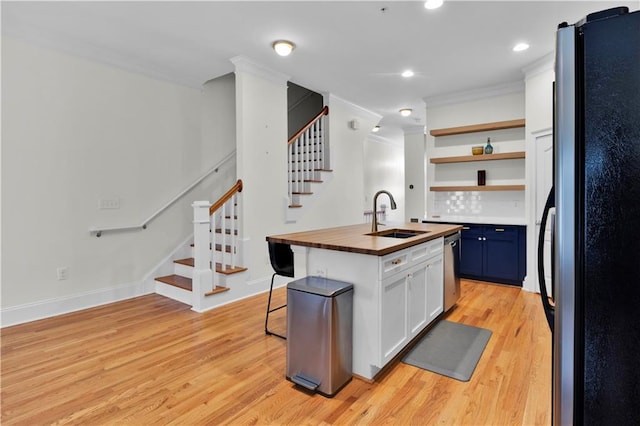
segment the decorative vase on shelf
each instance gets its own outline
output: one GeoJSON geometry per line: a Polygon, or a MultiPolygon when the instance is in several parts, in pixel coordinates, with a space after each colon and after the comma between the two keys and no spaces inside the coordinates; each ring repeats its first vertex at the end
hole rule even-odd
{"type": "Polygon", "coordinates": [[[491,144],[490,143],[490,138],[487,139],[487,144],[484,149],[484,153],[487,154],[492,154],[493,152],[493,148],[491,144]]]}

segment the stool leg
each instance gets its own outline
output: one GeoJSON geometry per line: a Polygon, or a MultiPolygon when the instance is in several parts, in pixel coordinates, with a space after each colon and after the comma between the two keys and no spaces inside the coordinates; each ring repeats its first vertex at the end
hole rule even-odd
{"type": "Polygon", "coordinates": [[[286,337],[269,331],[268,328],[268,321],[270,312],[286,307],[286,304],[272,310],[270,307],[271,302],[272,294],[274,279],[277,274],[278,273],[274,273],[272,276],[270,287],[266,316],[265,321],[265,334],[268,335],[273,335],[277,337],[279,337],[286,340],[286,337]]]}

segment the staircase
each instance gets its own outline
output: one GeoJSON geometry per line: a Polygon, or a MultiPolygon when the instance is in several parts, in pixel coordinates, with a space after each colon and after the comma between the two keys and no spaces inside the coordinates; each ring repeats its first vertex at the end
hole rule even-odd
{"type": "Polygon", "coordinates": [[[241,275],[247,268],[240,266],[241,262],[239,205],[243,181],[239,180],[219,200],[212,204],[206,201],[193,202],[194,214],[194,240],[191,246],[191,257],[173,260],[174,274],[155,278],[155,289],[157,293],[190,305],[197,311],[202,311],[217,305],[210,298],[230,290],[232,277],[241,275]],[[215,270],[211,269],[215,264],[215,270]]]}
{"type": "Polygon", "coordinates": [[[327,106],[289,139],[288,144],[288,191],[289,201],[287,219],[290,222],[296,221],[304,207],[310,206],[322,188],[323,184],[329,180],[331,175],[329,148],[326,138],[326,124],[325,117],[330,112],[327,106]]]}

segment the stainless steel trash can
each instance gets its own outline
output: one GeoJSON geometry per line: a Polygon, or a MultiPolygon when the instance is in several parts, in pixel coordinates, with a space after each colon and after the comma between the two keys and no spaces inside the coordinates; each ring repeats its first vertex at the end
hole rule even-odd
{"type": "Polygon", "coordinates": [[[286,375],[287,379],[309,390],[317,392],[328,397],[333,396],[352,379],[352,335],[353,313],[353,284],[319,277],[310,276],[292,282],[287,285],[287,364],[286,375]]]}

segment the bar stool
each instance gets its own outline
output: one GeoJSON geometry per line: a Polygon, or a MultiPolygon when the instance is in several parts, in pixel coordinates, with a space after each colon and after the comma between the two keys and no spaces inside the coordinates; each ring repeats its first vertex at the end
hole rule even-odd
{"type": "Polygon", "coordinates": [[[265,324],[265,334],[279,337],[286,340],[286,336],[271,332],[268,328],[269,315],[270,313],[288,306],[286,304],[272,309],[271,306],[271,302],[274,280],[275,276],[278,275],[286,277],[294,277],[294,258],[293,253],[289,244],[270,242],[268,242],[269,254],[271,265],[275,272],[272,276],[271,281],[266,315],[265,324]]]}

